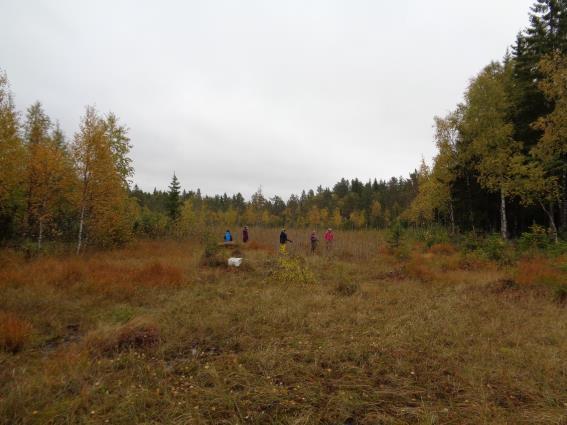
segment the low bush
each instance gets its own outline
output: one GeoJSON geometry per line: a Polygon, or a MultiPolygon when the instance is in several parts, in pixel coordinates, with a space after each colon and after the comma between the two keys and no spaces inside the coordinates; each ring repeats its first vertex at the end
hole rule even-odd
{"type": "Polygon", "coordinates": [[[402,226],[399,221],[397,221],[391,225],[388,231],[386,239],[388,245],[392,251],[396,250],[400,245],[402,241],[403,235],[403,230],[402,226]]]}
{"type": "Polygon", "coordinates": [[[428,259],[421,255],[414,255],[407,263],[404,268],[407,276],[422,282],[430,282],[435,280],[436,275],[434,270],[432,270],[432,265],[427,263],[429,263],[428,259]]]}
{"type": "Polygon", "coordinates": [[[219,267],[226,266],[226,259],[221,253],[221,248],[217,240],[212,237],[210,233],[205,233],[203,237],[203,242],[204,248],[200,263],[201,266],[212,267],[219,267]]]}
{"type": "Polygon", "coordinates": [[[273,265],[269,273],[269,279],[273,282],[287,284],[312,284],[317,282],[314,274],[307,266],[304,258],[292,256],[282,256],[277,259],[273,265]]]}
{"type": "Polygon", "coordinates": [[[447,229],[441,226],[426,227],[428,228],[419,229],[416,233],[417,240],[423,242],[428,249],[435,245],[440,244],[446,244],[450,242],[451,238],[449,234],[447,229]]]}
{"type": "Polygon", "coordinates": [[[536,224],[533,224],[528,232],[522,233],[518,241],[518,246],[522,251],[535,250],[540,250],[549,248],[553,243],[553,241],[551,237],[548,233],[545,228],[536,224]]]}
{"type": "Polygon", "coordinates": [[[22,350],[30,338],[32,331],[32,325],[27,321],[21,319],[12,313],[0,312],[0,348],[5,351],[13,353],[16,353],[22,350]]]}

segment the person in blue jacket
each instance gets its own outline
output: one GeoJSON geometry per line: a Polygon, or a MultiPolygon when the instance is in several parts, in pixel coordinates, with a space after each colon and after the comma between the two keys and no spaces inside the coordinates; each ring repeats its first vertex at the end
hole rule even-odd
{"type": "Polygon", "coordinates": [[[226,230],[224,238],[224,243],[233,241],[232,235],[230,231],[231,230],[226,230]]]}

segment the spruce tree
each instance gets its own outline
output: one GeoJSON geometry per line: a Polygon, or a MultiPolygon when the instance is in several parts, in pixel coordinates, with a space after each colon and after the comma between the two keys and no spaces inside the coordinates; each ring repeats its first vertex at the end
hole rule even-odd
{"type": "Polygon", "coordinates": [[[546,98],[538,86],[542,78],[542,73],[539,66],[541,60],[546,56],[554,52],[567,53],[567,0],[536,0],[531,9],[529,27],[518,35],[514,47],[514,75],[515,97],[513,109],[515,132],[514,137],[524,143],[528,149],[535,144],[541,135],[541,131],[531,125],[539,118],[551,112],[553,106],[546,98]]]}
{"type": "Polygon", "coordinates": [[[175,221],[179,218],[181,210],[180,187],[179,181],[174,172],[172,180],[169,186],[167,205],[168,214],[171,220],[175,221]]]}

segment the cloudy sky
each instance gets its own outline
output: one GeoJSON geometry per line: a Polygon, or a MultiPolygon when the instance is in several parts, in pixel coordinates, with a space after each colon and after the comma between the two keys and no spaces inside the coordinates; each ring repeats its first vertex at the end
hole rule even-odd
{"type": "Polygon", "coordinates": [[[418,166],[422,156],[429,160],[434,155],[432,116],[445,114],[460,101],[469,79],[490,61],[500,59],[519,31],[527,25],[529,8],[534,0],[349,0],[204,0],[200,1],[78,0],[0,0],[0,67],[7,72],[20,111],[40,99],[51,118],[59,120],[68,138],[73,136],[85,106],[93,104],[102,112],[114,111],[130,129],[136,173],[135,180],[143,189],[166,188],[174,170],[187,190],[199,187],[205,194],[242,192],[247,197],[261,185],[266,195],[287,195],[320,185],[330,186],[342,177],[366,179],[405,175],[418,166]]]}

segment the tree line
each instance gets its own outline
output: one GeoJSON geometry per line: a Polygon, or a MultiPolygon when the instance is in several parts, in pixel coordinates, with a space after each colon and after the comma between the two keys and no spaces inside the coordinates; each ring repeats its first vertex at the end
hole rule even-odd
{"type": "Polygon", "coordinates": [[[357,179],[348,180],[343,178],[331,188],[319,186],[316,190],[302,191],[300,195],[291,195],[286,201],[277,195],[271,198],[266,197],[260,188],[247,202],[241,193],[230,196],[226,195],[203,196],[199,190],[182,191],[179,181],[174,174],[168,191],[144,192],[135,185],[131,192],[140,207],[140,213],[136,225],[139,232],[155,237],[171,234],[186,235],[212,225],[241,226],[245,225],[254,226],[330,227],[348,229],[359,229],[371,227],[385,227],[398,220],[403,211],[408,208],[417,193],[417,170],[407,177],[392,178],[387,181],[375,179],[364,183],[357,179]]]}
{"type": "Polygon", "coordinates": [[[405,220],[421,226],[439,223],[449,226],[453,231],[499,231],[504,239],[521,233],[535,223],[548,227],[552,236],[557,240],[559,230],[567,228],[567,0],[537,0],[531,8],[529,26],[518,34],[511,53],[507,53],[502,61],[489,63],[478,75],[471,79],[462,102],[446,116],[435,118],[435,139],[438,151],[431,168],[423,163],[418,172],[418,194],[403,216],[405,220]]]}

